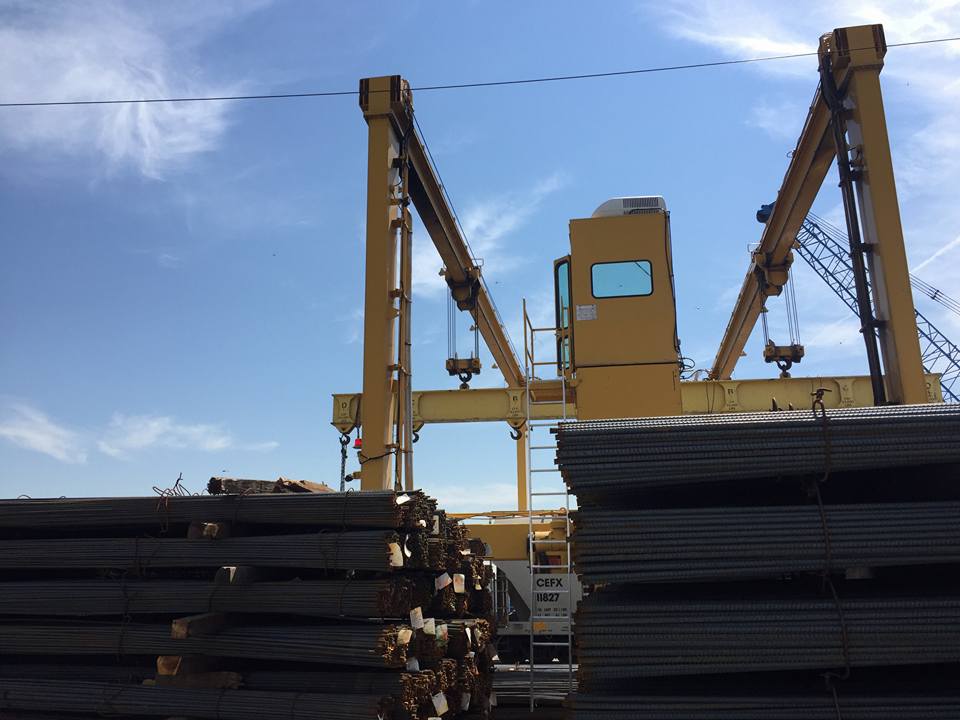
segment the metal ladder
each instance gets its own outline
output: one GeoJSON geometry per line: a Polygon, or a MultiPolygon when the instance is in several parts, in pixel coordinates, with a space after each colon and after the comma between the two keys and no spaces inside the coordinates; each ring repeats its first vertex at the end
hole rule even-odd
{"type": "Polygon", "coordinates": [[[567,419],[567,377],[556,360],[537,361],[535,348],[537,338],[547,334],[556,339],[558,331],[556,327],[534,327],[528,317],[525,298],[523,304],[525,393],[526,470],[528,533],[528,557],[530,573],[530,621],[529,640],[530,674],[529,706],[531,713],[536,706],[537,694],[536,652],[538,648],[566,649],[568,686],[573,691],[573,677],[572,589],[574,574],[572,569],[571,550],[570,496],[565,486],[560,490],[537,491],[534,480],[544,476],[560,479],[559,470],[554,461],[557,448],[556,430],[560,421],[567,419]],[[537,369],[546,366],[554,367],[561,383],[561,420],[535,420],[531,408],[556,402],[536,399],[533,386],[538,380],[537,369]],[[564,511],[564,539],[536,539],[533,519],[543,517],[535,512],[535,500],[549,497],[562,498],[564,511]],[[563,588],[551,588],[551,592],[559,592],[566,595],[564,615],[544,615],[539,607],[536,580],[544,576],[563,579],[563,588]],[[537,623],[546,620],[554,621],[561,620],[566,622],[566,641],[539,641],[535,630],[537,623]],[[540,564],[537,554],[552,546],[554,550],[561,545],[565,553],[565,565],[540,564]]]}

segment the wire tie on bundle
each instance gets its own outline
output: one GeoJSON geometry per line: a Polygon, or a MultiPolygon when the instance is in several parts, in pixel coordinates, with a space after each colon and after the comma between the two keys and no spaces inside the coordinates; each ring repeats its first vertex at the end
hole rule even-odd
{"type": "Polygon", "coordinates": [[[348,585],[353,579],[354,578],[349,575],[341,586],[338,601],[338,615],[343,618],[344,614],[342,608],[343,599],[348,585]]]}
{"type": "Polygon", "coordinates": [[[843,720],[842,713],[839,701],[839,695],[833,680],[834,675],[828,672],[823,675],[827,689],[830,691],[833,701],[837,720],[843,720]]]}
{"type": "Polygon", "coordinates": [[[317,532],[318,542],[318,548],[323,561],[323,568],[325,572],[329,572],[329,560],[327,552],[323,545],[322,538],[329,531],[326,529],[321,529],[317,532]]]}
{"type": "MultiPolygon", "coordinates": [[[[160,521],[160,534],[166,534],[169,529],[169,514],[170,496],[164,493],[160,493],[156,508],[157,513],[162,513],[160,521]]],[[[159,488],[153,487],[155,491],[159,488]]]]}
{"type": "Polygon", "coordinates": [[[221,720],[220,709],[221,711],[221,704],[224,696],[227,690],[226,688],[222,688],[218,695],[217,702],[215,708],[215,714],[216,720],[221,720]]]}
{"type": "Polygon", "coordinates": [[[842,675],[838,675],[832,672],[828,672],[827,676],[836,678],[841,680],[845,680],[849,678],[852,671],[850,659],[849,634],[841,599],[831,578],[825,577],[826,584],[830,591],[836,607],[840,624],[841,638],[841,649],[844,666],[844,671],[842,675]]]}
{"type": "Polygon", "coordinates": [[[826,392],[832,392],[827,388],[821,387],[811,394],[813,398],[811,408],[815,418],[820,420],[823,432],[825,469],[824,474],[820,481],[821,483],[826,482],[830,475],[832,470],[832,451],[831,438],[829,430],[829,420],[823,399],[826,392]],[[819,408],[820,414],[816,413],[819,408]]]}
{"type": "Polygon", "coordinates": [[[232,525],[236,525],[238,521],[239,513],[241,506],[243,500],[245,496],[252,493],[252,488],[248,488],[238,493],[231,522],[232,525]]]}

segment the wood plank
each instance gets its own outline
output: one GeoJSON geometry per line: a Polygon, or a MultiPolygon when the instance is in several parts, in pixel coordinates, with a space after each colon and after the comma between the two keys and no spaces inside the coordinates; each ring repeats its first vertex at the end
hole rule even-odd
{"type": "Polygon", "coordinates": [[[157,675],[172,676],[182,674],[191,674],[215,671],[220,663],[220,659],[215,657],[196,655],[159,655],[157,659],[157,675]]]}
{"type": "Polygon", "coordinates": [[[194,689],[238,689],[242,686],[243,678],[240,673],[225,671],[214,671],[197,673],[173,675],[163,675],[156,678],[156,686],[194,689]]]}
{"type": "Polygon", "coordinates": [[[225,613],[210,612],[174,619],[171,624],[171,638],[176,639],[186,639],[192,637],[215,634],[222,630],[227,624],[227,619],[225,613]]]}

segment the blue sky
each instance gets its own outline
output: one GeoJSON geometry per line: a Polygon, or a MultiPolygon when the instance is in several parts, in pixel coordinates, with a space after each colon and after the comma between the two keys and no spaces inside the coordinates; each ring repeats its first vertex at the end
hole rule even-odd
{"type": "MultiPolygon", "coordinates": [[[[360,390],[366,128],[354,96],[261,102],[0,110],[0,456],[0,496],[142,494],[182,476],[196,490],[213,474],[266,478],[282,476],[337,482],[339,467],[337,433],[329,426],[331,393],[360,390]]],[[[297,1],[32,3],[0,0],[0,99],[14,101],[354,89],[363,76],[400,73],[417,85],[602,71],[812,50],[820,33],[849,23],[884,22],[889,43],[960,34],[960,3],[902,1],[779,3],[743,0],[725,2],[495,3],[330,3],[297,1]]],[[[567,222],[617,195],[662,194],[672,213],[680,334],[685,353],[708,367],[760,231],[753,212],[774,197],[816,85],[814,59],[542,85],[417,93],[418,117],[499,307],[518,343],[522,297],[542,320],[550,317],[551,261],[567,252],[567,222]]],[[[953,294],[960,294],[960,209],[955,200],[960,174],[960,49],[960,44],[890,50],[882,78],[911,264],[922,278],[953,294]]],[[[514,501],[514,454],[506,425],[428,427],[416,447],[417,481],[451,509],[508,508],[514,501]]],[[[797,374],[862,373],[865,367],[855,322],[820,280],[801,267],[796,274],[802,336],[809,352],[797,374]]],[[[415,387],[455,388],[445,373],[445,303],[438,259],[422,229],[416,233],[415,387]]],[[[761,341],[755,334],[737,377],[770,377],[776,371],[759,360],[761,341]]],[[[815,208],[839,224],[839,202],[833,170],[815,208]]],[[[918,301],[943,328],[960,337],[960,326],[918,301]]],[[[786,325],[782,307],[772,308],[773,329],[786,325]]],[[[484,372],[477,385],[498,385],[496,372],[484,372]]]]}

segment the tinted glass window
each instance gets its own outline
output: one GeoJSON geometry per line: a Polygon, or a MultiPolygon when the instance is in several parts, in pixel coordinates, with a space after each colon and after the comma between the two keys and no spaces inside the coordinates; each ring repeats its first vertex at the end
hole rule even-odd
{"type": "Polygon", "coordinates": [[[569,265],[568,261],[556,265],[556,275],[555,279],[556,287],[556,308],[557,314],[556,323],[556,327],[563,329],[568,328],[570,319],[569,265]]]}
{"type": "Polygon", "coordinates": [[[652,291],[652,264],[646,260],[632,260],[628,261],[594,264],[591,269],[592,293],[595,298],[602,298],[640,296],[650,295],[652,291]]]}

